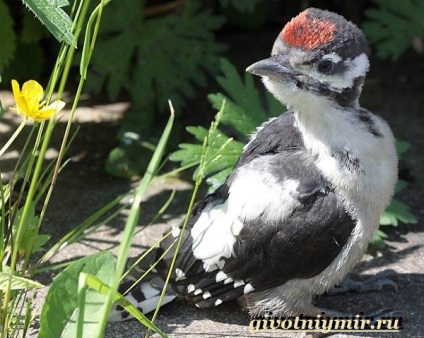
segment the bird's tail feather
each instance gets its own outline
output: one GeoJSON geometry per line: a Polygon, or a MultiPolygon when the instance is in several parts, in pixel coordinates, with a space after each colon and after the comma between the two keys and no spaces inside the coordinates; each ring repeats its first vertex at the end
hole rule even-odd
{"type": "MultiPolygon", "coordinates": [[[[135,306],[144,314],[154,311],[159,301],[164,285],[164,281],[157,273],[154,269],[140,282],[136,281],[156,260],[157,252],[153,251],[138,265],[131,272],[120,285],[118,291],[126,296],[124,297],[135,306]]],[[[112,310],[109,317],[109,321],[124,321],[133,318],[130,314],[123,309],[120,305],[115,305],[112,310]]],[[[162,306],[172,301],[176,298],[176,293],[168,286],[161,304],[162,306]]]]}

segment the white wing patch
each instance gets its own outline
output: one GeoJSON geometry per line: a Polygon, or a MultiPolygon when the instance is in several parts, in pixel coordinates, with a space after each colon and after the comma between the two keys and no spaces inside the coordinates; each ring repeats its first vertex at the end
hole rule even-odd
{"type": "Polygon", "coordinates": [[[232,254],[232,248],[235,241],[235,236],[231,233],[232,225],[234,220],[230,216],[227,209],[228,203],[224,203],[224,204],[206,208],[202,213],[190,232],[193,239],[193,253],[196,258],[202,260],[205,264],[210,266],[217,265],[221,257],[229,258],[232,254]]]}
{"type": "Polygon", "coordinates": [[[205,266],[212,270],[217,266],[221,269],[224,264],[222,257],[228,258],[233,255],[233,246],[246,221],[253,220],[273,221],[278,220],[282,221],[288,217],[299,203],[295,196],[299,181],[290,179],[282,182],[272,175],[268,169],[269,164],[263,155],[260,159],[256,159],[242,167],[236,173],[229,190],[229,196],[225,203],[206,207],[191,230],[191,235],[193,239],[193,253],[196,258],[203,260],[205,266]]]}
{"type": "Polygon", "coordinates": [[[262,218],[265,221],[284,220],[292,212],[294,208],[300,202],[291,195],[296,192],[299,181],[291,179],[280,182],[272,175],[269,172],[265,166],[267,166],[266,159],[262,157],[260,165],[256,165],[256,160],[252,161],[247,168],[241,168],[237,174],[237,176],[230,188],[228,202],[230,211],[237,214],[238,219],[243,220],[254,220],[262,218]]]}

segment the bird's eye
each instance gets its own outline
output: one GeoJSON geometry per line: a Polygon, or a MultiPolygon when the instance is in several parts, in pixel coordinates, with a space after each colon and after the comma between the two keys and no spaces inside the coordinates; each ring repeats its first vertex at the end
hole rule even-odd
{"type": "Polygon", "coordinates": [[[324,74],[328,74],[333,68],[334,64],[331,59],[324,59],[320,61],[319,61],[317,65],[317,67],[318,71],[324,74]]]}

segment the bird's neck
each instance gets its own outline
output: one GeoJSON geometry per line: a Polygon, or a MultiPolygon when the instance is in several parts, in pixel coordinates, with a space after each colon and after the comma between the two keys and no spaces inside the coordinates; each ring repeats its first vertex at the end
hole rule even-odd
{"type": "Polygon", "coordinates": [[[355,124],[355,116],[357,111],[356,107],[359,108],[358,102],[355,108],[345,108],[337,106],[323,100],[314,106],[304,105],[298,110],[294,107],[297,126],[302,134],[305,146],[315,154],[320,155],[329,154],[335,150],[342,150],[348,146],[355,137],[357,132],[355,124]]]}
{"type": "MultiPolygon", "coordinates": [[[[312,156],[314,163],[321,172],[338,190],[344,200],[354,206],[362,205],[364,212],[364,219],[370,219],[371,215],[378,218],[380,214],[388,204],[397,178],[397,162],[393,136],[386,122],[369,113],[369,117],[373,122],[379,134],[375,134],[364,124],[359,115],[359,111],[355,109],[341,109],[324,105],[316,106],[315,111],[301,110],[294,112],[297,126],[302,135],[305,146],[312,156]]],[[[378,225],[378,219],[373,221],[378,225]]]]}

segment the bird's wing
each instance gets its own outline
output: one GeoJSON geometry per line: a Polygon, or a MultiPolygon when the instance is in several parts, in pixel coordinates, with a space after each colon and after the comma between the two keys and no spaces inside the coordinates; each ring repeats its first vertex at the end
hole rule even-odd
{"type": "Polygon", "coordinates": [[[254,138],[247,146],[236,167],[224,186],[197,206],[189,225],[190,231],[185,233],[182,247],[173,272],[171,283],[178,292],[194,302],[201,308],[219,304],[255,290],[261,290],[280,285],[294,278],[310,278],[320,273],[336,258],[347,241],[356,222],[346,211],[342,201],[329,183],[322,176],[315,166],[314,161],[306,151],[291,114],[284,114],[260,128],[254,138]]]}

